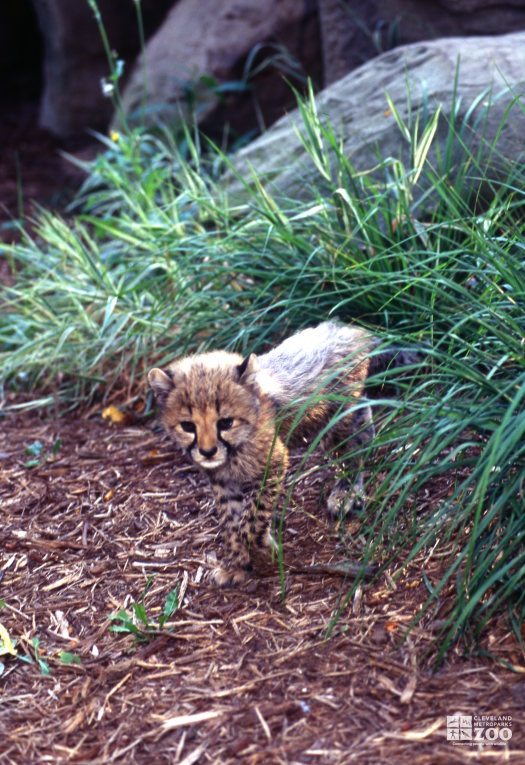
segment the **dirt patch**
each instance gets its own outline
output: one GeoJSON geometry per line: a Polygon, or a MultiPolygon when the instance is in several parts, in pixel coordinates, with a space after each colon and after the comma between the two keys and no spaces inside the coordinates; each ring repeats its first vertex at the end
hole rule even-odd
{"type": "MultiPolygon", "coordinates": [[[[407,763],[435,765],[479,761],[525,762],[525,669],[518,643],[503,622],[492,624],[485,643],[499,660],[521,667],[514,673],[489,658],[464,656],[459,645],[436,673],[430,667],[436,622],[424,622],[399,646],[399,636],[425,598],[421,557],[394,586],[388,576],[364,587],[344,610],[329,641],[325,633],[349,583],[328,568],[343,558],[336,532],[317,509],[322,474],[300,483],[288,512],[284,541],[286,601],[282,600],[278,567],[262,562],[248,588],[218,590],[205,581],[206,555],[213,551],[216,523],[207,484],[151,424],[117,428],[100,419],[65,418],[46,422],[33,413],[4,418],[0,424],[0,500],[2,504],[0,618],[22,656],[33,657],[33,664],[5,656],[0,711],[2,762],[104,763],[407,763]],[[135,645],[133,636],[111,632],[108,616],[141,600],[147,580],[155,575],[143,602],[150,619],[158,620],[168,594],[179,584],[185,594],[180,608],[148,643],[135,645]],[[512,738],[506,746],[458,747],[447,741],[447,715],[512,715],[512,738]],[[32,640],[39,639],[39,659],[49,667],[50,675],[41,674],[32,640]],[[73,653],[82,663],[63,664],[61,652],[73,653]]],[[[439,561],[427,554],[423,569],[431,580],[438,575],[439,561]]]]}
{"type": "Polygon", "coordinates": [[[10,242],[17,230],[9,224],[22,216],[31,218],[35,211],[35,203],[50,209],[60,210],[68,203],[87,175],[65,157],[64,152],[86,159],[92,158],[99,147],[94,139],[87,135],[67,141],[58,139],[48,131],[38,126],[38,102],[26,101],[7,109],[0,124],[0,145],[2,149],[2,160],[0,164],[0,220],[3,224],[0,228],[0,239],[10,242]]]}

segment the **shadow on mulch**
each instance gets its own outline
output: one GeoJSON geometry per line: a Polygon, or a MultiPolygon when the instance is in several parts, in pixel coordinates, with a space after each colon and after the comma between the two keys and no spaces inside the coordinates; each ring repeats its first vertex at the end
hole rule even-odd
{"type": "Polygon", "coordinates": [[[84,172],[65,157],[61,152],[70,153],[87,160],[94,157],[101,146],[88,134],[72,139],[59,139],[38,125],[38,102],[27,101],[5,110],[0,121],[0,241],[10,242],[18,237],[16,223],[23,215],[29,225],[35,213],[35,205],[41,205],[54,210],[63,210],[81,185],[86,176],[84,172]]]}
{"type": "Polygon", "coordinates": [[[320,477],[311,477],[296,488],[284,535],[286,602],[282,602],[278,567],[265,564],[248,587],[220,591],[205,581],[206,555],[213,550],[216,524],[208,485],[152,426],[109,427],[108,422],[76,416],[48,422],[29,412],[0,420],[0,497],[3,523],[0,533],[0,620],[17,646],[19,657],[5,656],[0,701],[0,752],[4,763],[195,763],[355,763],[431,765],[471,762],[525,762],[525,669],[519,646],[503,622],[493,624],[484,644],[498,658],[517,666],[515,673],[488,658],[464,656],[457,646],[436,673],[429,668],[436,625],[422,622],[399,646],[401,631],[419,609],[427,592],[421,580],[422,567],[433,582],[441,564],[429,554],[414,562],[396,586],[387,577],[363,588],[344,611],[329,641],[325,631],[349,583],[322,568],[342,558],[336,532],[317,509],[320,477]],[[150,642],[134,646],[133,636],[111,632],[109,616],[140,601],[148,579],[155,575],[144,602],[149,617],[158,621],[167,595],[179,584],[184,592],[181,607],[150,642]],[[447,739],[447,715],[511,715],[512,738],[504,745],[455,745],[447,739]],[[38,658],[50,668],[47,676],[37,662],[23,663],[21,656],[35,657],[34,638],[39,639],[38,658]],[[62,663],[61,652],[73,653],[82,663],[62,663]]]}

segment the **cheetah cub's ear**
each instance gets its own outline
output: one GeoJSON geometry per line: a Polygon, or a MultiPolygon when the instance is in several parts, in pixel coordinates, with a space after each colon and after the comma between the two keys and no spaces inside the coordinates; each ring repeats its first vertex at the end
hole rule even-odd
{"type": "Polygon", "coordinates": [[[149,371],[147,378],[149,386],[151,387],[155,395],[156,400],[161,407],[164,407],[169,394],[174,387],[173,379],[171,373],[167,370],[163,370],[159,368],[154,368],[149,371]]]}
{"type": "Polygon", "coordinates": [[[237,380],[242,383],[251,383],[255,381],[255,377],[260,369],[256,355],[252,353],[245,357],[241,364],[237,365],[235,369],[237,376],[237,380]]]}

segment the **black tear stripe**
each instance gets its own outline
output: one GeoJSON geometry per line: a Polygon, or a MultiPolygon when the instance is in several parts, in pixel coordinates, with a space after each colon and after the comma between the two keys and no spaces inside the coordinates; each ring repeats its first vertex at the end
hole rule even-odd
{"type": "Polygon", "coordinates": [[[235,494],[227,496],[227,501],[232,502],[240,503],[242,504],[244,500],[244,496],[241,494],[235,494]]]}
{"type": "Polygon", "coordinates": [[[219,504],[227,504],[234,503],[242,505],[244,501],[244,496],[239,494],[229,495],[221,494],[218,498],[219,504]]]}
{"type": "Polygon", "coordinates": [[[220,402],[218,398],[216,398],[215,401],[215,405],[216,411],[219,416],[220,413],[220,402]]]}
{"type": "Polygon", "coordinates": [[[220,431],[218,431],[218,438],[221,443],[226,447],[227,451],[229,457],[232,457],[236,455],[238,451],[238,448],[230,443],[222,436],[220,431]]]}

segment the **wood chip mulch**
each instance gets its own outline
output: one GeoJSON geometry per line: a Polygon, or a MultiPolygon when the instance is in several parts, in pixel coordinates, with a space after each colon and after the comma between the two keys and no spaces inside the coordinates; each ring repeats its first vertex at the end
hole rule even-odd
{"type": "Polygon", "coordinates": [[[428,595],[421,572],[436,583],[444,561],[427,549],[398,579],[393,571],[358,589],[327,640],[327,630],[350,585],[334,566],[343,556],[338,533],[317,508],[322,472],[298,482],[287,515],[283,539],[286,599],[282,598],[278,565],[262,561],[250,585],[236,589],[218,590],[206,581],[207,558],[213,551],[217,524],[206,482],[151,424],[116,427],[99,418],[66,417],[48,421],[30,412],[0,419],[0,497],[2,517],[0,536],[0,622],[16,645],[17,655],[0,655],[0,763],[83,763],[214,764],[245,763],[436,765],[477,762],[525,763],[525,662],[520,646],[504,618],[489,625],[481,647],[487,652],[468,656],[458,643],[436,672],[432,669],[439,618],[426,616],[403,642],[400,635],[428,595]],[[495,747],[489,742],[458,746],[447,740],[447,715],[511,715],[512,738],[495,747]],[[179,586],[181,606],[147,642],[139,643],[129,634],[109,630],[119,622],[109,617],[140,602],[151,576],[143,605],[150,621],[158,622],[168,594],[179,586]]]}

